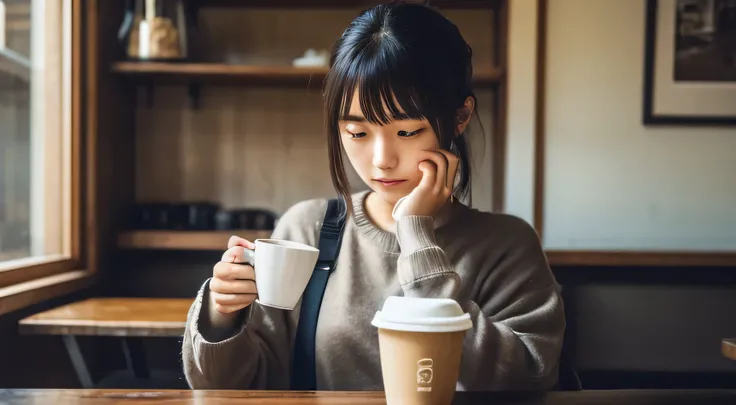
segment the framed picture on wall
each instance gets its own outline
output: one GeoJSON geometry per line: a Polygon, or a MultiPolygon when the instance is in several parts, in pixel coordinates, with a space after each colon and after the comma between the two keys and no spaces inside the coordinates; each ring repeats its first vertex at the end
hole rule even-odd
{"type": "Polygon", "coordinates": [[[736,125],[736,0],[646,0],[646,15],[644,69],[643,124],[716,125],[736,125]]]}

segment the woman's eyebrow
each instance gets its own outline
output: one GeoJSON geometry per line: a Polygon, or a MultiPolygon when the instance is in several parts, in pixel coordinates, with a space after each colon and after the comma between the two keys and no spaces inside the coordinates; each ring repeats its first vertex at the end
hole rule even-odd
{"type": "Polygon", "coordinates": [[[362,123],[367,121],[365,117],[361,116],[353,115],[346,115],[342,117],[341,116],[340,121],[358,122],[362,123]]]}

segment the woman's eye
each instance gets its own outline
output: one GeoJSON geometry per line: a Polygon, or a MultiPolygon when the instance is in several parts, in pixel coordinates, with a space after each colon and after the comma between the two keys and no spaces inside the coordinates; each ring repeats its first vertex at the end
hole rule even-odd
{"type": "Polygon", "coordinates": [[[361,138],[365,136],[366,136],[366,132],[354,133],[348,131],[352,138],[361,138]]]}
{"type": "Polygon", "coordinates": [[[422,131],[422,129],[419,129],[411,132],[405,131],[399,131],[398,134],[399,137],[410,137],[416,135],[422,131]]]}

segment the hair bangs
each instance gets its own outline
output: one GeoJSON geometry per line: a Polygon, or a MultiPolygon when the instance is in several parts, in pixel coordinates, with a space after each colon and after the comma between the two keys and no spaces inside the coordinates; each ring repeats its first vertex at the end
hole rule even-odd
{"type": "Polygon", "coordinates": [[[364,52],[355,59],[345,63],[336,63],[331,70],[333,85],[338,85],[340,89],[335,89],[340,96],[338,109],[340,118],[349,115],[356,89],[361,112],[368,122],[379,125],[386,125],[395,120],[414,119],[423,119],[428,116],[423,102],[424,98],[417,89],[422,87],[411,79],[410,69],[406,63],[390,63],[393,61],[405,59],[396,55],[386,55],[379,53],[371,57],[364,52]]]}

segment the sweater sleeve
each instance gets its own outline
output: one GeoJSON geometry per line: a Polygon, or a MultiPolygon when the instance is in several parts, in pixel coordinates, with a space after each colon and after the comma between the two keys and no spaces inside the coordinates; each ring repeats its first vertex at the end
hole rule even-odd
{"type": "Polygon", "coordinates": [[[262,306],[254,303],[244,310],[234,331],[230,336],[220,340],[214,339],[207,333],[209,296],[209,278],[199,291],[196,299],[190,309],[184,335],[182,350],[184,373],[191,389],[288,389],[288,380],[283,377],[288,376],[290,356],[289,351],[289,323],[285,311],[262,306]]]}
{"type": "Polygon", "coordinates": [[[526,222],[516,219],[500,254],[494,254],[490,260],[477,260],[486,264],[487,269],[480,269],[478,280],[465,280],[475,284],[473,300],[460,299],[461,278],[435,240],[433,221],[431,217],[408,216],[398,220],[396,230],[402,252],[398,260],[399,279],[406,296],[454,298],[471,316],[473,328],[467,332],[463,350],[463,358],[458,386],[461,390],[547,390],[557,383],[559,359],[565,327],[564,309],[558,286],[550,269],[536,233],[526,222]]]}
{"type": "MultiPolygon", "coordinates": [[[[182,357],[184,374],[191,389],[264,389],[275,390],[288,389],[290,384],[292,349],[299,309],[288,311],[260,305],[256,302],[244,309],[233,331],[223,336],[217,336],[209,327],[209,279],[200,289],[189,311],[182,344],[182,357]]],[[[310,200],[294,205],[281,218],[271,237],[301,242],[312,246],[316,244],[319,223],[326,209],[326,201],[310,200]]]]}

